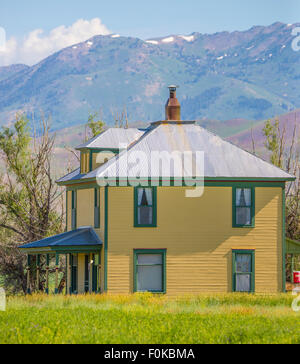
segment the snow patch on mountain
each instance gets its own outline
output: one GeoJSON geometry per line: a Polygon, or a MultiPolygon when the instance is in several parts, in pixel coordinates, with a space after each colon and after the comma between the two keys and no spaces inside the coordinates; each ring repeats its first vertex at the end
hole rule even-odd
{"type": "Polygon", "coordinates": [[[162,39],[162,42],[165,43],[170,43],[174,41],[174,37],[172,36],[170,37],[169,37],[162,39]]]}
{"type": "Polygon", "coordinates": [[[155,40],[147,40],[146,43],[157,45],[159,42],[155,40]]]}
{"type": "Polygon", "coordinates": [[[195,40],[195,38],[192,34],[191,36],[180,35],[179,37],[187,41],[187,42],[191,42],[195,40]]]}

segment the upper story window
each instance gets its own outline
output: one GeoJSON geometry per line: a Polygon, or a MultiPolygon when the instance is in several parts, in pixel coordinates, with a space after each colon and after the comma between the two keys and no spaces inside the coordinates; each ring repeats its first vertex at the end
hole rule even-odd
{"type": "Polygon", "coordinates": [[[134,202],[135,206],[134,210],[136,215],[134,216],[135,222],[135,227],[157,227],[157,221],[156,200],[157,198],[156,193],[156,187],[136,187],[135,190],[134,202]]]}
{"type": "Polygon", "coordinates": [[[233,187],[233,227],[254,227],[255,221],[255,190],[253,187],[247,188],[249,187],[233,187]]]}
{"type": "Polygon", "coordinates": [[[94,191],[94,227],[96,228],[100,228],[100,190],[99,188],[95,188],[94,191]]]}
{"type": "Polygon", "coordinates": [[[81,174],[85,174],[89,172],[90,170],[90,153],[85,151],[81,151],[80,156],[80,170],[81,174]]]}

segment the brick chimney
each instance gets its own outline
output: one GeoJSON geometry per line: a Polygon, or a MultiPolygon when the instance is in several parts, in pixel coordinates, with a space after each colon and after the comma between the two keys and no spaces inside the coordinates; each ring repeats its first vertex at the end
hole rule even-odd
{"type": "Polygon", "coordinates": [[[166,105],[165,110],[166,115],[165,117],[167,121],[180,121],[181,119],[181,109],[180,104],[177,98],[176,97],[176,90],[179,86],[172,85],[168,87],[169,89],[170,95],[166,105]]]}

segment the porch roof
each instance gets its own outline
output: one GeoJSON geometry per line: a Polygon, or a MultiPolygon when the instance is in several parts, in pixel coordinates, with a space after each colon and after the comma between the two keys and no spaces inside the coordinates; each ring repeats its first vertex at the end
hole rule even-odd
{"type": "Polygon", "coordinates": [[[100,248],[103,244],[101,240],[96,233],[92,227],[82,227],[75,230],[67,232],[53,236],[37,241],[26,244],[18,247],[21,249],[30,250],[40,250],[38,249],[47,250],[54,250],[52,251],[60,250],[65,248],[67,249],[72,248],[77,249],[82,248],[87,250],[94,249],[98,246],[100,248]]]}
{"type": "Polygon", "coordinates": [[[300,242],[298,241],[293,240],[288,238],[286,238],[286,253],[289,254],[300,254],[300,242]]]}

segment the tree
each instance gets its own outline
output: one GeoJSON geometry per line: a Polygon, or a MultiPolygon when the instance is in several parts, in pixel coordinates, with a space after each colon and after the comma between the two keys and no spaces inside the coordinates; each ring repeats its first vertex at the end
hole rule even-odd
{"type": "Polygon", "coordinates": [[[0,255],[0,275],[4,277],[6,288],[12,287],[15,292],[22,288],[25,292],[26,280],[24,269],[25,257],[17,247],[22,244],[42,239],[46,237],[63,231],[64,223],[62,201],[62,195],[53,179],[51,159],[55,136],[50,136],[48,123],[42,120],[40,124],[40,135],[31,137],[28,118],[18,114],[13,128],[3,127],[0,133],[0,152],[6,171],[1,175],[0,194],[0,226],[1,230],[0,255]]]}
{"type": "Polygon", "coordinates": [[[114,124],[115,128],[123,128],[128,129],[129,127],[129,122],[128,120],[127,109],[125,105],[121,113],[117,110],[111,109],[112,116],[114,121],[114,124]]]}
{"type": "Polygon", "coordinates": [[[98,113],[94,113],[89,115],[87,124],[86,125],[90,130],[92,134],[92,137],[94,137],[100,134],[104,131],[105,124],[106,123],[102,121],[99,114],[98,113]]]}
{"type": "Polygon", "coordinates": [[[266,121],[263,131],[265,138],[266,138],[265,145],[270,154],[270,162],[276,166],[283,169],[288,173],[295,176],[296,180],[287,184],[286,193],[286,236],[295,240],[300,240],[300,204],[299,206],[300,198],[300,171],[299,156],[298,152],[299,148],[298,144],[297,125],[297,121],[295,118],[295,124],[293,130],[292,139],[289,146],[287,146],[286,131],[284,125],[281,129],[278,119],[272,122],[270,120],[266,121]]]}

